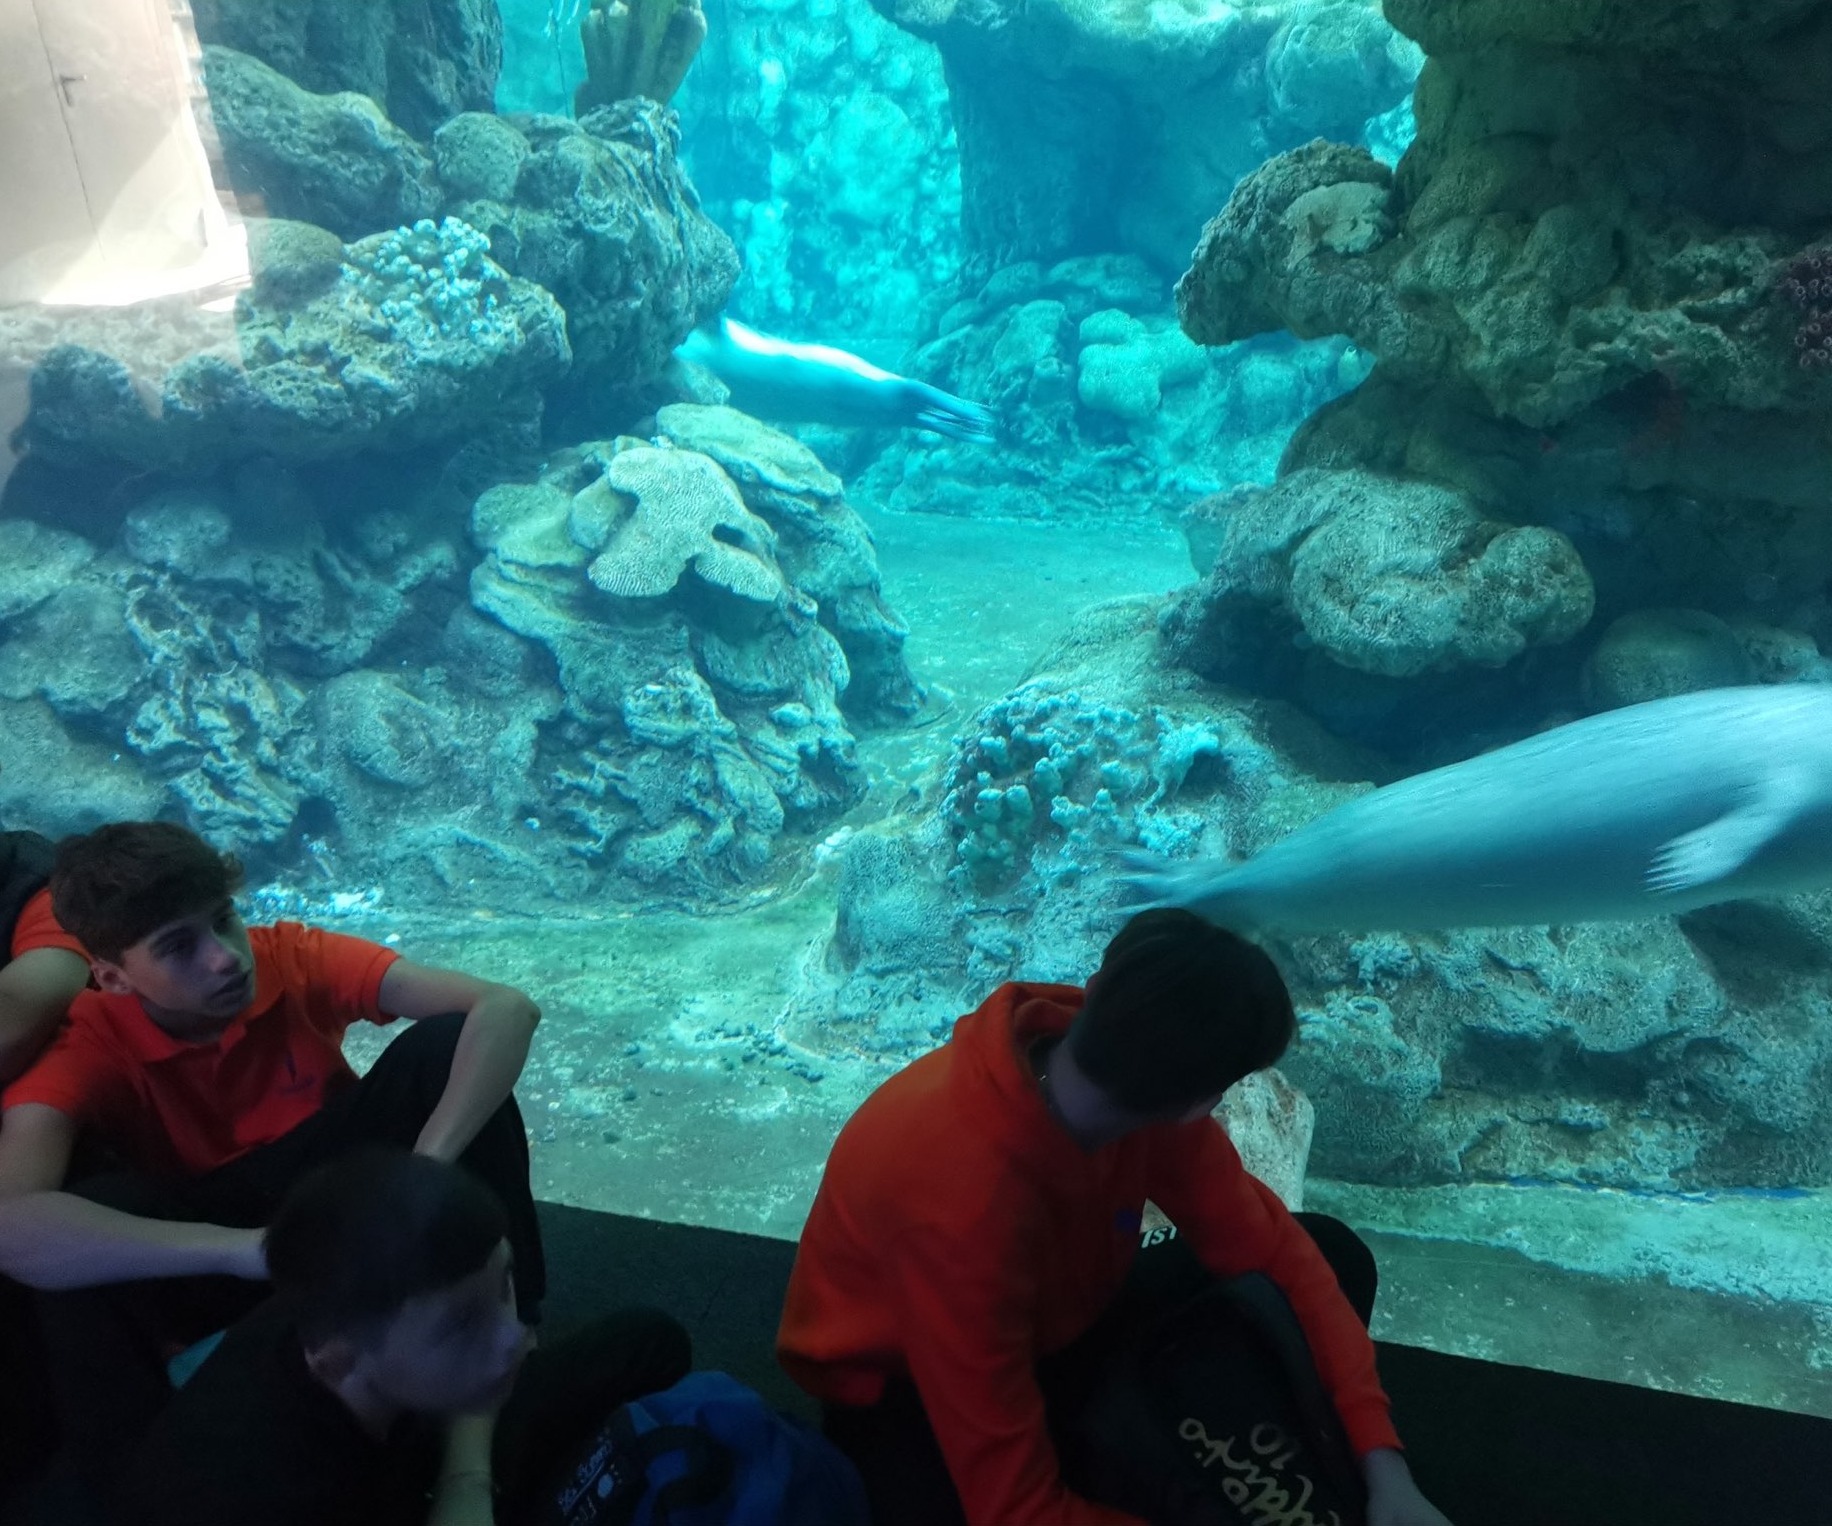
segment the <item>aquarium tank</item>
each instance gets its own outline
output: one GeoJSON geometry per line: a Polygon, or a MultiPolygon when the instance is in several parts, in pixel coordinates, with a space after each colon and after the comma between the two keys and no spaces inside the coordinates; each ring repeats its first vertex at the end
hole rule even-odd
{"type": "Polygon", "coordinates": [[[546,1012],[520,1091],[540,1197],[617,1212],[794,1238],[838,1127],[868,1092],[1005,979],[1082,980],[1143,882],[1243,920],[1285,970],[1302,1018],[1295,1046],[1225,1105],[1243,1152],[1288,1199],[1347,1219],[1379,1255],[1383,1339],[1832,1416],[1832,727],[1799,722],[1832,694],[1832,16],[1805,0],[1704,7],[1384,0],[26,0],[0,22],[0,825],[57,836],[121,818],[183,820],[247,865],[250,919],[306,918],[522,986],[546,1012]]]}

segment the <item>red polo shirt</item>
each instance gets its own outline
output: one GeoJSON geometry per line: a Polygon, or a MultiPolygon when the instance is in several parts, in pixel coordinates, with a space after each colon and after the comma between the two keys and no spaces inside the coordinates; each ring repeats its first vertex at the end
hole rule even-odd
{"type": "Polygon", "coordinates": [[[81,944],[60,926],[53,912],[49,887],[39,891],[27,901],[13,927],[10,950],[11,957],[16,958],[30,951],[43,948],[63,949],[81,955],[85,953],[81,944]]]}
{"type": "Polygon", "coordinates": [[[1006,984],[955,1026],[951,1040],[883,1083],[843,1127],[800,1240],[776,1343],[781,1364],[804,1389],[830,1404],[875,1405],[891,1375],[905,1375],[916,1385],[971,1526],[1144,1526],[1136,1518],[1071,1495],[1062,1483],[1033,1364],[1083,1334],[1119,1292],[1139,1243],[1141,1212],[1148,1198],[1167,1213],[1209,1269],[1224,1276],[1263,1270],[1285,1291],[1357,1453],[1398,1445],[1369,1338],[1317,1247],[1269,1189],[1246,1172],[1234,1147],[1214,1119],[1147,1127],[1091,1153],[1080,1148],[1049,1113],[1027,1061],[1033,1040],[1065,1033],[1083,1001],[1082,989],[1062,985],[1006,984]]]}
{"type": "Polygon", "coordinates": [[[343,1033],[354,1021],[389,1022],[376,1003],[383,975],[398,956],[382,945],[285,921],[248,930],[256,971],[256,996],[213,1043],[188,1043],[172,1038],[148,1018],[138,997],[90,991],[78,995],[56,1040],[29,1071],[5,1091],[0,1107],[39,1102],[65,1112],[102,1135],[137,1169],[199,1176],[277,1139],[317,1112],[331,1095],[355,1079],[340,1050],[343,1033]]]}

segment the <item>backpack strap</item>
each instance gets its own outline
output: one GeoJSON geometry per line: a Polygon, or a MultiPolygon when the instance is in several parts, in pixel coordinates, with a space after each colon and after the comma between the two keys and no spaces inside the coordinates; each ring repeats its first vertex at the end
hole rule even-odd
{"type": "Polygon", "coordinates": [[[1234,1305],[1262,1338],[1285,1373],[1318,1460],[1342,1498],[1365,1500],[1365,1486],[1337,1409],[1317,1370],[1314,1355],[1294,1310],[1279,1286],[1263,1273],[1251,1272],[1216,1284],[1209,1296],[1221,1296],[1234,1305]]]}

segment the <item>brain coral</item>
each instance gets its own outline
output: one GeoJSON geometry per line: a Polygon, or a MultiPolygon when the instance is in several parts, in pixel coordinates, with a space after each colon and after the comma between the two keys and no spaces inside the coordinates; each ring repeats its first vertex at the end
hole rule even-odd
{"type": "Polygon", "coordinates": [[[589,569],[590,581],[602,591],[621,598],[654,598],[669,594],[689,566],[704,580],[752,602],[773,604],[785,596],[787,590],[774,558],[774,531],[746,508],[741,495],[717,463],[698,452],[641,446],[616,455],[607,466],[605,480],[620,493],[636,498],[636,507],[589,569]]]}

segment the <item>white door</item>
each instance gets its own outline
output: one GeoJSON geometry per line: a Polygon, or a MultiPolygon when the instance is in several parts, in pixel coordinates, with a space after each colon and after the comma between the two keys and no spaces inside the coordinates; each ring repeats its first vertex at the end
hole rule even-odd
{"type": "Polygon", "coordinates": [[[34,301],[55,282],[59,274],[84,258],[95,241],[95,230],[71,138],[64,119],[56,71],[41,34],[34,0],[0,0],[0,305],[34,301]]]}
{"type": "Polygon", "coordinates": [[[190,285],[184,274],[196,268],[227,226],[193,111],[188,18],[181,0],[0,0],[0,70],[9,104],[16,94],[22,130],[35,136],[15,151],[10,104],[4,137],[0,137],[0,225],[8,208],[25,208],[24,233],[5,233],[6,270],[18,263],[26,278],[8,281],[0,299],[110,303],[190,285]],[[87,212],[87,246],[69,258],[78,200],[87,212]],[[21,239],[32,239],[38,247],[13,251],[21,239]]]}

